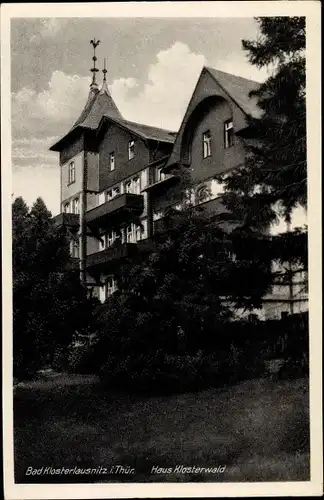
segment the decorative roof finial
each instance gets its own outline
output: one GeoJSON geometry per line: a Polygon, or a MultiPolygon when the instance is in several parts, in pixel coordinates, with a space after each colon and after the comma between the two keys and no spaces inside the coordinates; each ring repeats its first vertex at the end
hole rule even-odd
{"type": "Polygon", "coordinates": [[[103,76],[103,82],[101,90],[101,94],[107,93],[108,95],[109,93],[109,91],[107,86],[106,75],[107,71],[106,66],[106,58],[104,58],[104,69],[102,70],[103,76]]]}
{"type": "Polygon", "coordinates": [[[104,77],[103,75],[103,80],[105,83],[106,79],[106,75],[107,71],[106,66],[106,58],[104,58],[104,69],[102,70],[104,77]]]}
{"type": "Polygon", "coordinates": [[[93,74],[92,79],[92,83],[90,84],[90,88],[93,89],[97,89],[98,87],[96,81],[96,74],[99,70],[96,68],[96,64],[97,58],[95,53],[96,49],[100,42],[100,40],[97,40],[97,42],[95,38],[94,39],[90,41],[90,43],[93,47],[94,51],[94,55],[93,55],[92,59],[94,62],[94,67],[90,70],[92,73],[93,74]]]}

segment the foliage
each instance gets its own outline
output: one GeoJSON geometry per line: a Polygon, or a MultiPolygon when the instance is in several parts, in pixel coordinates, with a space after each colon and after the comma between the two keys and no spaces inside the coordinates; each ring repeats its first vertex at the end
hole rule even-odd
{"type": "MultiPolygon", "coordinates": [[[[223,201],[238,226],[244,230],[248,229],[257,237],[269,231],[271,224],[277,221],[279,216],[290,222],[293,210],[297,207],[307,205],[306,122],[305,81],[305,17],[272,17],[257,19],[261,33],[256,41],[242,40],[243,48],[247,53],[250,62],[258,67],[272,66],[272,75],[255,91],[251,92],[251,97],[256,98],[261,114],[260,118],[249,117],[245,136],[246,161],[243,167],[220,176],[219,180],[224,183],[225,191],[223,201]]],[[[270,244],[273,251],[274,260],[291,262],[307,269],[307,229],[303,228],[291,233],[271,238],[270,244]]]]}
{"type": "Polygon", "coordinates": [[[169,354],[194,354],[201,349],[207,350],[217,344],[217,333],[233,316],[233,308],[242,307],[249,309],[260,307],[262,295],[268,291],[271,273],[266,252],[255,261],[244,255],[244,244],[241,237],[231,238],[215,221],[211,225],[203,212],[183,211],[175,230],[170,230],[159,240],[155,240],[153,251],[145,258],[135,264],[133,260],[124,263],[118,276],[119,292],[106,302],[98,319],[99,341],[99,349],[101,353],[112,353],[123,356],[135,352],[153,352],[160,349],[169,354]]]}
{"type": "Polygon", "coordinates": [[[94,374],[97,370],[97,362],[95,346],[86,344],[78,346],[74,346],[70,349],[68,359],[67,369],[72,373],[85,374],[94,374]]]}
{"type": "Polygon", "coordinates": [[[308,314],[300,314],[289,317],[285,320],[256,321],[252,323],[248,321],[238,321],[227,323],[217,334],[217,342],[211,350],[200,350],[195,353],[168,353],[163,349],[130,352],[126,351],[123,355],[117,352],[110,353],[105,359],[99,370],[99,375],[103,383],[108,387],[135,392],[143,392],[151,394],[161,394],[191,391],[213,387],[223,387],[245,380],[267,376],[267,362],[278,359],[282,360],[282,366],[276,376],[280,378],[293,378],[304,377],[308,375],[308,314]]]}
{"type": "Polygon", "coordinates": [[[50,364],[56,349],[61,346],[66,348],[70,343],[73,335],[76,331],[81,331],[88,326],[88,320],[91,315],[91,306],[87,300],[85,291],[79,281],[78,273],[66,272],[66,266],[70,257],[64,232],[54,226],[51,215],[42,200],[38,198],[30,211],[22,198],[17,198],[12,205],[13,251],[13,339],[14,375],[19,378],[29,377],[45,364],[50,364]]]}

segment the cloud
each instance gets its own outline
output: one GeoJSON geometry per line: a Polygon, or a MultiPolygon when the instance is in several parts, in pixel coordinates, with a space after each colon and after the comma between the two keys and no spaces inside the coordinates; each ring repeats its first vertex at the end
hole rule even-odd
{"type": "Polygon", "coordinates": [[[51,137],[39,138],[28,138],[14,139],[12,142],[12,161],[15,166],[23,167],[24,166],[30,166],[33,161],[35,166],[40,164],[50,166],[57,166],[57,155],[49,150],[49,147],[57,141],[57,136],[49,136],[51,137]]]}
{"type": "Polygon", "coordinates": [[[34,136],[39,134],[48,135],[58,130],[64,133],[64,129],[72,125],[71,121],[75,120],[85,105],[89,89],[89,79],[85,77],[81,77],[77,75],[67,75],[61,71],[54,71],[48,84],[48,88],[42,92],[37,94],[35,91],[29,88],[23,88],[18,92],[12,94],[12,111],[13,133],[15,137],[23,137],[34,136]]]}
{"type": "Polygon", "coordinates": [[[67,21],[63,19],[55,18],[48,19],[40,19],[39,24],[38,32],[34,34],[30,37],[30,42],[35,42],[39,41],[44,38],[51,38],[55,37],[65,24],[67,21]]]}
{"type": "Polygon", "coordinates": [[[177,41],[169,48],[158,53],[156,57],[156,63],[149,65],[146,81],[140,93],[134,93],[134,89],[140,89],[139,82],[132,78],[115,80],[110,87],[111,93],[122,113],[127,119],[174,130],[178,129],[187,105],[202,68],[206,61],[204,55],[191,52],[189,47],[184,43],[177,41]]]}
{"type": "MultiPolygon", "coordinates": [[[[180,42],[176,42],[169,48],[158,53],[156,57],[156,62],[148,67],[147,75],[144,84],[131,77],[125,77],[114,80],[110,86],[111,93],[122,113],[127,119],[176,130],[179,126],[187,104],[199,76],[201,70],[206,61],[204,55],[192,53],[188,46],[180,42]]],[[[56,131],[60,134],[64,134],[80,114],[85,104],[89,90],[89,78],[76,75],[68,75],[61,71],[56,70],[52,74],[46,89],[39,93],[30,88],[23,88],[12,95],[12,111],[13,133],[15,138],[53,135],[56,131]]]]}

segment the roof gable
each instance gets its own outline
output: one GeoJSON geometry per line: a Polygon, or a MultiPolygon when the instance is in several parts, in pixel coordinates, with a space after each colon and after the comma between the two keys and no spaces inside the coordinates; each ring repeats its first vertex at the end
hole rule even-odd
{"type": "Polygon", "coordinates": [[[89,100],[77,121],[75,123],[72,128],[73,129],[77,126],[82,126],[86,128],[95,129],[97,128],[103,115],[109,116],[113,118],[122,119],[122,116],[117,107],[110,94],[106,92],[97,92],[93,97],[89,99],[89,100]]]}
{"type": "Polygon", "coordinates": [[[201,72],[199,78],[188,105],[175,141],[174,146],[166,167],[170,166],[180,161],[182,138],[188,122],[195,109],[206,99],[213,97],[218,97],[226,100],[231,103],[233,112],[233,118],[237,130],[245,128],[247,114],[256,117],[260,116],[261,111],[258,109],[255,98],[249,98],[249,91],[257,89],[260,84],[255,82],[210,68],[204,67],[201,72]]]}
{"type": "Polygon", "coordinates": [[[257,99],[254,97],[249,97],[249,93],[256,90],[260,87],[260,83],[227,73],[212,68],[206,67],[206,69],[234,102],[248,115],[250,115],[255,118],[259,118],[261,115],[261,111],[257,104],[257,99]]]}
{"type": "Polygon", "coordinates": [[[76,133],[77,129],[84,129],[97,130],[103,115],[122,120],[123,118],[111,96],[108,90],[98,91],[92,92],[91,90],[88,99],[88,100],[81,114],[67,134],[49,149],[56,151],[60,151],[64,147],[64,143],[76,133]]]}

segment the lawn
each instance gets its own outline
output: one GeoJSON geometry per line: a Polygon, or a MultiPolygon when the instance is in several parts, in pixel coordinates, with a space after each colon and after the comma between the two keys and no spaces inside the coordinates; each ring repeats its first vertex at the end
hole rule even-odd
{"type": "Polygon", "coordinates": [[[77,482],[168,481],[172,482],[187,481],[288,481],[309,480],[309,438],[308,383],[305,379],[277,382],[267,379],[246,381],[232,387],[171,396],[151,397],[123,395],[103,390],[95,377],[58,375],[54,378],[26,383],[15,389],[14,402],[15,481],[20,482],[48,483],[77,482]],[[36,476],[24,474],[29,467],[39,469],[43,467],[79,469],[93,468],[98,469],[101,465],[102,474],[67,474],[53,475],[48,472],[36,476]],[[116,465],[129,466],[134,470],[132,474],[109,474],[111,467],[116,465]],[[178,465],[215,468],[219,471],[179,471],[178,465]],[[159,472],[152,473],[153,466],[161,468],[159,472]]]}

